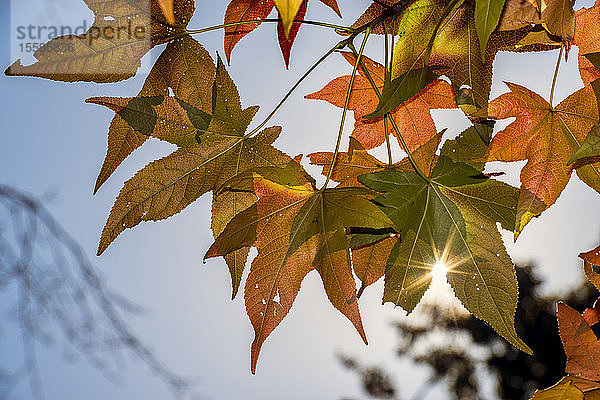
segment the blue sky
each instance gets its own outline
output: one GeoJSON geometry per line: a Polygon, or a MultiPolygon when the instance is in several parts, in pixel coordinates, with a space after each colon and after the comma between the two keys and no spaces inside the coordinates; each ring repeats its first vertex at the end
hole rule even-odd
{"type": "MultiPolygon", "coordinates": [[[[283,394],[286,399],[330,399],[361,394],[357,379],[339,365],[335,353],[341,351],[364,361],[384,364],[397,375],[401,393],[408,398],[427,375],[393,356],[396,339],[391,323],[405,314],[389,305],[381,306],[381,282],[366,291],[360,305],[370,344],[365,346],[350,324],[328,303],[316,274],[309,274],[289,316],[265,343],[256,376],[249,373],[249,350],[252,333],[241,296],[230,302],[230,280],[223,260],[212,260],[203,265],[202,257],[210,244],[210,195],[206,195],[179,215],[161,223],[146,223],[123,234],[102,257],[94,257],[99,235],[115,197],[126,179],[148,162],[171,152],[171,146],[149,141],[118,169],[96,196],[92,195],[93,185],[106,150],[106,135],[113,112],[83,102],[91,96],[134,96],[143,83],[143,75],[117,84],[100,85],[87,83],[67,84],[32,78],[8,78],[2,75],[0,79],[0,111],[2,124],[0,154],[0,181],[39,196],[52,191],[57,196],[46,206],[80,242],[110,286],[145,308],[145,313],[130,320],[134,329],[176,373],[197,378],[199,392],[209,399],[272,399],[283,394]]],[[[516,245],[509,233],[503,235],[513,261],[536,261],[540,274],[548,280],[544,290],[561,293],[582,280],[577,253],[594,247],[600,239],[600,223],[595,213],[600,207],[600,196],[574,177],[557,204],[527,227],[516,245]]],[[[254,123],[271,111],[292,83],[337,40],[333,33],[318,27],[303,27],[293,50],[290,70],[285,70],[276,42],[275,25],[265,25],[239,43],[233,54],[230,70],[245,105],[259,104],[262,108],[254,123]]],[[[66,363],[60,348],[41,349],[39,359],[47,399],[166,399],[171,393],[139,363],[128,362],[117,385],[108,382],[84,361],[66,363]]],[[[303,100],[303,95],[316,91],[335,76],[349,73],[348,63],[333,55],[296,93],[271,122],[285,128],[276,146],[292,155],[334,148],[340,110],[323,102],[303,100]]],[[[501,54],[496,61],[492,98],[507,90],[503,79],[523,84],[547,98],[557,52],[532,55],[501,54]]],[[[197,1],[197,12],[189,27],[197,28],[221,23],[227,1],[197,1]]],[[[555,99],[559,101],[580,86],[574,49],[568,63],[561,68],[555,99]]],[[[0,0],[0,57],[3,66],[9,66],[9,0],[0,0]]],[[[1,358],[16,358],[20,334],[13,325],[5,325],[0,333],[1,358]]],[[[456,135],[467,123],[456,111],[434,112],[438,128],[449,128],[448,137],[456,135]]],[[[344,21],[351,22],[369,2],[365,0],[340,1],[344,21]]],[[[222,31],[195,37],[213,54],[222,53],[222,31]]],[[[312,1],[308,18],[339,22],[338,17],[320,2],[312,1]]],[[[518,167],[495,163],[488,169],[507,171],[506,180],[518,185],[518,167]]],[[[28,388],[24,383],[14,390],[11,399],[30,399],[28,388]]],[[[367,54],[381,59],[375,39],[367,54]]],[[[82,1],[80,13],[89,15],[82,1]]]]}

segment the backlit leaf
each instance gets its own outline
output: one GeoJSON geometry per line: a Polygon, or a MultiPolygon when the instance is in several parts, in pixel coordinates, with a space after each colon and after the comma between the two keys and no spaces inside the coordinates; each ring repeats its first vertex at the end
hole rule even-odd
{"type": "MultiPolygon", "coordinates": [[[[178,213],[207,191],[217,189],[228,179],[246,170],[260,166],[281,166],[287,164],[289,158],[270,145],[280,134],[280,128],[268,128],[255,137],[249,138],[242,136],[256,111],[256,106],[242,110],[237,90],[219,59],[214,82],[210,91],[216,94],[211,103],[211,119],[205,131],[196,126],[206,120],[190,119],[190,115],[199,115],[201,110],[191,113],[191,105],[170,97],[165,97],[163,102],[155,108],[157,122],[150,135],[179,145],[180,149],[162,159],[149,164],[128,181],[117,198],[102,235],[99,247],[99,254],[126,228],[132,227],[144,220],[160,220],[178,213]]],[[[235,199],[246,194],[235,194],[222,197],[226,203],[235,205],[231,211],[219,206],[213,206],[213,228],[226,224],[232,215],[223,215],[231,212],[235,214],[248,206],[249,198],[235,199]]],[[[131,99],[90,99],[115,109],[121,100],[123,107],[127,107],[131,99]]]]}
{"type": "Polygon", "coordinates": [[[293,22],[297,15],[303,2],[308,0],[273,0],[275,3],[278,10],[283,23],[284,30],[286,37],[289,37],[293,22]]]}
{"type": "Polygon", "coordinates": [[[531,400],[584,400],[584,393],[580,389],[573,385],[570,380],[566,379],[553,386],[550,388],[543,390],[537,390],[531,400]]]}
{"type": "MultiPolygon", "coordinates": [[[[284,24],[281,22],[277,24],[278,39],[286,67],[289,67],[289,62],[291,53],[291,49],[300,28],[302,24],[298,22],[293,22],[290,29],[286,35],[284,24]]],[[[296,19],[303,20],[306,14],[307,8],[308,0],[304,0],[301,4],[297,14],[296,19]]]]}
{"type": "MultiPolygon", "coordinates": [[[[431,115],[431,109],[457,108],[450,85],[442,80],[436,80],[415,96],[399,105],[390,115],[394,119],[410,150],[414,150],[428,141],[438,133],[431,115]]],[[[383,117],[365,120],[364,116],[374,111],[379,103],[379,97],[372,87],[363,69],[359,68],[359,73],[355,78],[349,105],[349,109],[354,111],[355,121],[355,128],[352,134],[366,149],[372,149],[384,143],[385,139],[385,131],[383,117]]],[[[324,100],[338,107],[343,107],[351,76],[343,76],[335,79],[318,92],[306,96],[306,98],[324,100]]],[[[382,65],[373,61],[367,57],[363,56],[364,65],[381,92],[384,85],[384,69],[382,65]]],[[[352,66],[356,60],[352,53],[341,53],[352,66]]],[[[397,136],[397,132],[390,128],[392,134],[397,136]]]]}
{"type": "MultiPolygon", "coordinates": [[[[270,0],[231,0],[227,8],[224,20],[224,24],[228,24],[247,21],[266,19],[276,5],[270,0]]],[[[224,47],[227,60],[230,61],[232,50],[242,38],[260,26],[260,22],[252,23],[225,27],[224,47]]]]}
{"type": "Polygon", "coordinates": [[[66,82],[91,81],[100,83],[120,81],[134,76],[141,64],[140,60],[152,47],[169,41],[183,34],[185,27],[193,14],[195,6],[193,0],[175,0],[174,5],[174,25],[168,22],[159,5],[156,1],[119,0],[108,2],[101,0],[87,0],[86,4],[94,14],[95,20],[88,32],[82,35],[70,35],[58,37],[51,40],[33,54],[37,61],[24,67],[19,59],[6,70],[6,75],[17,76],[33,76],[66,82]]]}
{"type": "MultiPolygon", "coordinates": [[[[491,33],[484,58],[481,54],[481,47],[475,24],[475,10],[472,3],[465,2],[453,9],[447,17],[441,22],[449,2],[445,0],[417,0],[405,10],[398,32],[400,36],[397,42],[392,63],[392,77],[400,76],[410,70],[426,66],[443,66],[449,69],[444,73],[458,89],[464,86],[470,87],[471,103],[481,106],[487,104],[490,91],[492,72],[492,65],[497,51],[523,51],[524,49],[515,47],[531,30],[531,26],[516,30],[491,33]],[[433,45],[429,62],[425,65],[424,57],[431,39],[438,24],[439,26],[433,45]]],[[[538,46],[526,50],[541,50],[547,47],[538,46]]]]}
{"type": "Polygon", "coordinates": [[[487,43],[488,39],[499,23],[501,13],[504,7],[505,0],[476,0],[475,15],[475,24],[480,44],[482,57],[485,58],[487,43]]]}
{"type": "MultiPolygon", "coordinates": [[[[292,22],[295,20],[303,20],[307,10],[308,0],[284,0],[280,1],[270,0],[231,0],[227,8],[224,20],[224,24],[234,24],[225,27],[225,37],[224,41],[225,53],[228,61],[230,61],[232,50],[242,38],[250,33],[260,26],[261,22],[238,24],[242,22],[266,19],[276,6],[281,20],[277,25],[278,38],[286,66],[289,65],[290,54],[293,43],[302,24],[297,22],[292,22]]],[[[334,10],[337,14],[341,16],[337,2],[337,0],[321,0],[321,2],[334,10]]]]}
{"type": "Polygon", "coordinates": [[[434,81],[438,79],[439,75],[434,72],[432,68],[427,67],[409,71],[404,74],[393,79],[388,84],[384,84],[380,99],[377,108],[371,113],[363,117],[366,119],[372,119],[380,117],[392,111],[406,101],[410,99],[434,81]]]}
{"type": "MultiPolygon", "coordinates": [[[[213,60],[205,49],[196,41],[187,35],[169,43],[152,68],[138,96],[142,97],[151,96],[167,96],[172,88],[175,97],[182,100],[198,109],[209,113],[212,112],[212,88],[216,70],[213,60]]],[[[148,139],[148,136],[135,130],[117,114],[111,123],[108,135],[108,147],[106,156],[94,188],[94,194],[125,159],[148,139]]]]}
{"type": "MultiPolygon", "coordinates": [[[[598,121],[598,108],[593,89],[589,86],[578,91],[553,108],[541,97],[533,92],[519,85],[507,83],[511,91],[493,100],[488,107],[489,117],[500,119],[515,117],[516,120],[495,136],[489,148],[488,161],[503,161],[507,162],[529,160],[521,172],[521,194],[516,223],[515,238],[528,222],[555,202],[570,179],[571,173],[568,162],[574,152],[578,149],[593,125],[598,121]]],[[[578,170],[578,175],[587,172],[597,173],[590,165],[578,170]]]]}
{"type": "Polygon", "coordinates": [[[174,0],[157,0],[158,3],[161,8],[162,11],[165,18],[169,24],[173,25],[175,24],[174,7],[174,0]]]}
{"type": "Polygon", "coordinates": [[[450,269],[448,280],[456,295],[472,314],[488,323],[512,344],[523,351],[530,352],[529,348],[518,337],[514,329],[514,317],[517,300],[517,281],[512,263],[505,249],[496,226],[497,221],[511,229],[519,191],[505,184],[483,178],[479,171],[465,164],[455,163],[445,156],[440,156],[429,176],[429,182],[413,172],[388,170],[360,176],[359,180],[368,187],[384,193],[374,200],[402,232],[402,240],[396,244],[387,263],[384,299],[402,307],[409,312],[414,309],[429,286],[432,278],[431,271],[438,261],[443,261],[450,269]]]}
{"type": "Polygon", "coordinates": [[[258,250],[258,255],[253,261],[245,289],[246,308],[255,331],[255,339],[252,346],[252,368],[254,372],[262,343],[289,311],[306,274],[315,268],[320,274],[330,302],[352,322],[362,337],[366,341],[356,299],[356,287],[350,268],[346,229],[358,227],[376,229],[393,227],[391,221],[372,203],[364,197],[365,190],[358,188],[338,188],[317,191],[307,179],[303,185],[287,186],[255,175],[255,192],[260,199],[255,206],[233,218],[208,251],[207,257],[224,255],[244,244],[253,243],[258,250]]]}
{"type": "Polygon", "coordinates": [[[582,8],[576,11],[576,25],[575,36],[573,42],[574,45],[578,46],[579,54],[578,58],[580,74],[583,81],[586,85],[595,80],[600,78],[600,71],[597,70],[589,59],[585,57],[585,54],[600,52],[600,31],[598,28],[598,21],[600,21],[600,0],[597,0],[593,7],[587,8],[582,8]]]}
{"type": "Polygon", "coordinates": [[[567,363],[566,372],[585,379],[596,381],[600,381],[600,343],[592,330],[582,316],[575,310],[563,303],[558,303],[557,310],[559,329],[560,334],[567,357],[567,363]]]}

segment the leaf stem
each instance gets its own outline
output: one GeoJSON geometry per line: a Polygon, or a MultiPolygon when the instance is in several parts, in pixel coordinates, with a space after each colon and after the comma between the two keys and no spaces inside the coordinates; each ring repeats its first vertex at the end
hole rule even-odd
{"type": "MultiPolygon", "coordinates": [[[[382,24],[383,26],[385,42],[384,41],[385,53],[385,81],[391,81],[391,67],[389,55],[389,49],[388,34],[386,25],[384,20],[382,24]]],[[[384,116],[384,130],[387,150],[388,158],[388,164],[391,168],[393,161],[392,163],[392,158],[391,145],[389,135],[389,125],[388,121],[387,116],[384,116]]]]}
{"type": "Polygon", "coordinates": [[[305,79],[323,62],[334,52],[339,49],[345,46],[345,41],[341,41],[331,48],[303,74],[301,78],[295,83],[273,110],[257,127],[243,137],[249,137],[255,134],[261,130],[278,111],[292,94],[305,79]]]}
{"type": "MultiPolygon", "coordinates": [[[[366,44],[371,32],[371,26],[368,26],[365,31],[365,35],[361,44],[360,50],[357,57],[350,80],[347,92],[341,120],[332,162],[324,184],[321,190],[324,190],[327,186],[333,173],[338,156],[345,123],[347,113],[354,82],[366,44]]],[[[352,41],[347,45],[353,47],[352,41]]]]}
{"type": "MultiPolygon", "coordinates": [[[[247,25],[266,22],[279,22],[282,20],[278,18],[268,18],[266,19],[258,19],[254,20],[240,21],[217,25],[199,29],[193,30],[185,30],[185,34],[199,34],[235,26],[243,25],[247,25]]],[[[294,22],[303,24],[319,26],[342,31],[353,33],[357,30],[356,29],[344,26],[337,25],[319,21],[303,20],[294,20],[294,22]]]]}
{"type": "Polygon", "coordinates": [[[550,100],[549,98],[550,107],[552,108],[554,107],[553,102],[555,87],[557,80],[559,69],[561,62],[564,46],[561,46],[557,61],[554,72],[552,84],[550,94],[550,100]]]}

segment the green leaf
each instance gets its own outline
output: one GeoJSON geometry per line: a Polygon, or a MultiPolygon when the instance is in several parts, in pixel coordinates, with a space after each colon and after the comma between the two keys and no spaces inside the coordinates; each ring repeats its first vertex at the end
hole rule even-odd
{"type": "Polygon", "coordinates": [[[569,164],[573,164],[573,168],[579,168],[586,165],[600,161],[600,123],[596,123],[588,134],[578,150],[573,155],[569,161],[569,164]]]}
{"type": "Polygon", "coordinates": [[[475,24],[480,44],[482,59],[485,59],[487,43],[490,36],[497,26],[499,22],[502,11],[506,0],[476,0],[475,13],[475,24]]]}
{"type": "Polygon", "coordinates": [[[291,226],[290,245],[288,250],[291,254],[312,237],[323,232],[332,232],[353,227],[366,227],[374,229],[387,228],[394,225],[383,215],[377,206],[363,196],[367,193],[364,188],[335,188],[317,192],[300,209],[291,226]]]}
{"type": "Polygon", "coordinates": [[[378,105],[375,111],[363,117],[366,119],[371,119],[380,117],[392,111],[401,104],[418,93],[428,85],[440,76],[433,71],[441,69],[439,67],[427,67],[411,70],[385,83],[383,89],[378,105]]]}
{"type": "Polygon", "coordinates": [[[190,121],[194,127],[198,130],[198,134],[196,138],[199,143],[200,141],[199,136],[207,132],[209,127],[212,116],[209,114],[192,106],[184,101],[180,99],[176,99],[180,106],[185,110],[190,121]]]}
{"type": "Polygon", "coordinates": [[[500,222],[504,228],[513,228],[519,195],[519,190],[493,180],[483,179],[477,169],[465,164],[454,163],[448,157],[440,156],[427,181],[413,172],[389,170],[360,176],[359,181],[368,187],[384,193],[374,200],[402,233],[402,240],[394,246],[386,267],[386,278],[384,301],[390,301],[410,312],[416,307],[431,282],[431,271],[437,262],[444,262],[449,268],[448,280],[458,298],[473,315],[485,321],[517,348],[530,353],[530,349],[517,335],[513,325],[518,295],[516,275],[495,223],[500,222]]]}
{"type": "Polygon", "coordinates": [[[457,137],[451,140],[447,140],[442,147],[440,154],[449,158],[453,161],[459,163],[463,163],[469,165],[478,171],[483,171],[485,165],[485,161],[477,161],[485,158],[489,144],[491,141],[493,131],[494,121],[483,121],[485,122],[476,123],[464,131],[457,137]]]}
{"type": "Polygon", "coordinates": [[[150,136],[154,130],[157,122],[157,115],[154,106],[160,105],[164,100],[164,96],[153,96],[149,97],[140,97],[132,98],[127,104],[127,105],[117,112],[131,127],[142,134],[150,136]]]}

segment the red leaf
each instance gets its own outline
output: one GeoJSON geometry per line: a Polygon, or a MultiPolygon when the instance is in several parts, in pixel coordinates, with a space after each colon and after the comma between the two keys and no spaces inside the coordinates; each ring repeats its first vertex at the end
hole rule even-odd
{"type": "MultiPolygon", "coordinates": [[[[300,28],[302,24],[297,22],[293,23],[289,34],[289,38],[286,38],[284,26],[282,22],[280,21],[277,26],[278,38],[283,57],[287,68],[289,68],[289,63],[291,51],[294,42],[300,28]]],[[[308,0],[305,0],[301,5],[295,19],[299,20],[303,20],[306,14],[307,8],[308,0]]]]}
{"type": "MultiPolygon", "coordinates": [[[[265,19],[271,12],[275,5],[271,0],[232,0],[229,4],[227,8],[224,20],[224,24],[246,21],[265,19]]],[[[225,28],[225,33],[224,44],[225,52],[228,62],[230,61],[231,52],[238,42],[245,36],[257,28],[261,22],[256,23],[232,26],[225,28]]]]}
{"type": "Polygon", "coordinates": [[[566,372],[583,378],[596,381],[600,381],[600,343],[591,329],[585,320],[577,311],[563,303],[558,303],[557,308],[559,330],[567,358],[567,363],[566,372]]]}

